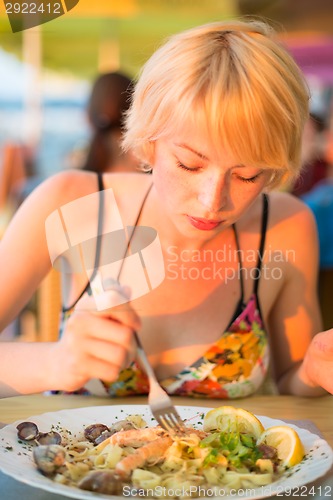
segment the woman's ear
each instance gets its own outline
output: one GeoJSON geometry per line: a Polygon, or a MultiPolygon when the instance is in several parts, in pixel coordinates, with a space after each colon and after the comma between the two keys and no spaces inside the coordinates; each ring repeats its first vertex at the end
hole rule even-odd
{"type": "Polygon", "coordinates": [[[273,189],[277,189],[281,188],[282,189],[289,185],[289,180],[288,182],[289,177],[286,171],[282,170],[273,170],[268,179],[268,181],[264,189],[264,192],[269,192],[273,190],[273,189]]]}
{"type": "Polygon", "coordinates": [[[155,159],[155,141],[148,141],[140,145],[132,150],[132,153],[137,160],[140,166],[140,169],[145,172],[148,173],[152,172],[155,159]]]}
{"type": "Polygon", "coordinates": [[[153,166],[155,161],[155,141],[147,141],[142,148],[142,157],[141,155],[142,164],[145,165],[145,171],[150,172],[153,170],[153,166]]]}

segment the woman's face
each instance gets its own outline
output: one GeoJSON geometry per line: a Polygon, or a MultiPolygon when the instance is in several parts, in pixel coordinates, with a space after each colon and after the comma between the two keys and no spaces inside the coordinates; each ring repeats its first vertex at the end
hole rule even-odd
{"type": "Polygon", "coordinates": [[[271,171],[239,164],[236,159],[232,157],[222,149],[216,150],[208,137],[197,130],[195,126],[189,126],[180,133],[156,141],[155,146],[153,168],[153,178],[159,201],[165,214],[179,231],[186,236],[201,238],[210,238],[236,221],[245,213],[261,192],[270,178],[271,171]]]}

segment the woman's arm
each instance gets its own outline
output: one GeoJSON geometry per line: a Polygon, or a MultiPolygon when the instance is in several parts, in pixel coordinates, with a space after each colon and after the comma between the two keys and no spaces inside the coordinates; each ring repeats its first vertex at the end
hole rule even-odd
{"type": "Polygon", "coordinates": [[[298,200],[288,197],[285,201],[290,214],[288,218],[276,225],[275,232],[276,238],[283,241],[283,246],[287,249],[293,249],[293,258],[284,264],[284,283],[270,313],[269,320],[274,367],[280,393],[304,396],[319,396],[325,394],[319,383],[309,376],[308,369],[306,371],[303,360],[310,352],[315,334],[321,330],[321,323],[317,292],[318,256],[318,242],[316,225],[312,214],[309,209],[298,200]]]}
{"type": "MultiPolygon", "coordinates": [[[[81,309],[74,312],[67,324],[66,329],[60,341],[53,343],[0,342],[0,397],[38,392],[50,389],[71,391],[79,388],[91,378],[102,378],[106,380],[115,380],[121,367],[128,363],[134,352],[132,330],[141,327],[138,318],[129,305],[123,310],[104,311],[100,313],[90,312],[85,300],[91,299],[86,297],[80,301],[81,309]]],[[[51,178],[37,188],[21,207],[15,216],[0,244],[0,325],[2,329],[14,319],[35,291],[41,281],[50,269],[51,265],[45,233],[45,222],[49,214],[71,201],[96,191],[96,176],[89,173],[67,172],[51,178]]],[[[110,296],[110,308],[112,305],[112,290],[110,296]]]]}
{"type": "Polygon", "coordinates": [[[20,394],[29,394],[49,390],[56,390],[73,391],[83,387],[86,382],[94,378],[110,381],[116,380],[121,369],[129,365],[134,357],[136,345],[132,335],[133,331],[141,328],[140,320],[132,308],[127,303],[125,308],[119,307],[115,308],[111,305],[117,302],[118,291],[107,291],[104,299],[109,302],[110,308],[101,312],[91,312],[91,304],[94,308],[94,297],[83,297],[77,305],[77,309],[72,315],[60,340],[53,343],[32,343],[8,342],[0,343],[0,397],[14,396],[20,394]]]}
{"type": "Polygon", "coordinates": [[[51,265],[45,234],[45,221],[50,212],[60,203],[59,194],[63,182],[61,176],[45,181],[38,187],[22,205],[14,216],[0,244],[0,331],[9,324],[18,314],[36,290],[39,284],[50,269],[51,265]]]}
{"type": "MultiPolygon", "coordinates": [[[[35,189],[17,211],[0,243],[0,331],[14,319],[29,300],[51,268],[51,262],[46,235],[46,220],[55,211],[59,212],[62,207],[68,203],[79,198],[97,191],[96,174],[68,171],[56,175],[48,179],[35,189]]],[[[63,234],[57,234],[57,227],[53,232],[53,239],[55,243],[64,238],[63,234]]],[[[83,226],[87,223],[83,215],[83,226]]]]}

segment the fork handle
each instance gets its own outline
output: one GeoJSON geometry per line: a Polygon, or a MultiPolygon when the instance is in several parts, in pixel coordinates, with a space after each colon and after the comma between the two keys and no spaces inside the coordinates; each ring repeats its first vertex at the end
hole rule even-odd
{"type": "Polygon", "coordinates": [[[152,379],[157,382],[156,376],[153,370],[145,352],[140,339],[136,331],[134,331],[134,338],[136,342],[137,346],[137,350],[139,359],[141,362],[148,377],[152,379]]]}

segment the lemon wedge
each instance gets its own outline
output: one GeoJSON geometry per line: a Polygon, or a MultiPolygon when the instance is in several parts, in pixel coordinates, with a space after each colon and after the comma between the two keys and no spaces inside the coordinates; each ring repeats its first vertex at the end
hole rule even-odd
{"type": "Polygon", "coordinates": [[[291,467],[299,463],[303,459],[305,452],[303,445],[296,431],[292,428],[288,426],[275,426],[265,430],[257,441],[257,445],[264,443],[277,449],[278,458],[281,460],[281,464],[286,467],[291,467]]]}
{"type": "Polygon", "coordinates": [[[264,428],[260,421],[251,413],[243,409],[229,406],[223,406],[218,408],[211,410],[205,415],[203,425],[204,430],[207,432],[214,430],[221,432],[238,432],[248,434],[252,436],[256,439],[258,439],[264,431],[264,428]]]}

